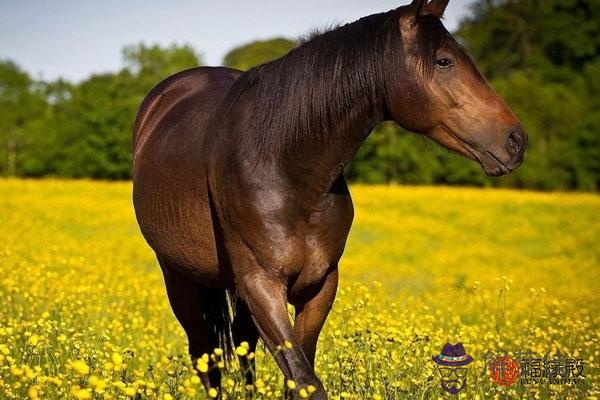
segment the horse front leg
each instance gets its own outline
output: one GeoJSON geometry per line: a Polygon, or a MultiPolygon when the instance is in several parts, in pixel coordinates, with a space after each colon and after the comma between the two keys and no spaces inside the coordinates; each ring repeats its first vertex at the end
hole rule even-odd
{"type": "Polygon", "coordinates": [[[298,390],[312,386],[317,390],[310,397],[315,400],[326,400],[327,396],[322,384],[315,374],[314,369],[303,350],[300,342],[295,334],[287,312],[287,284],[282,278],[274,273],[268,272],[260,267],[256,267],[242,277],[238,286],[238,293],[246,302],[261,337],[272,354],[287,380],[292,380],[296,386],[294,397],[299,398],[298,390]]]}
{"type": "Polygon", "coordinates": [[[318,292],[311,297],[302,299],[296,302],[295,306],[296,310],[294,329],[296,335],[310,363],[314,367],[315,354],[319,335],[335,299],[338,285],[338,270],[336,266],[326,277],[318,292]]]}

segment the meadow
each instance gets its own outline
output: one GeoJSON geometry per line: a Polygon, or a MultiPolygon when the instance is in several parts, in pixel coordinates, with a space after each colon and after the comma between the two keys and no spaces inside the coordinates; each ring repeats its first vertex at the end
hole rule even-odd
{"type": "MultiPolygon", "coordinates": [[[[432,356],[437,355],[446,342],[462,342],[474,361],[469,367],[467,388],[455,397],[472,399],[569,398],[600,398],[600,314],[600,196],[591,194],[537,193],[490,189],[384,186],[352,186],[356,218],[340,269],[340,286],[336,303],[320,338],[316,369],[333,399],[403,399],[454,398],[441,391],[432,356]],[[584,384],[519,384],[503,388],[492,381],[485,366],[491,352],[513,354],[528,350],[540,355],[560,353],[584,361],[584,384]]],[[[160,271],[153,255],[140,234],[131,207],[131,183],[43,180],[0,180],[0,398],[5,399],[188,399],[206,396],[188,361],[185,336],[169,307],[160,271]]],[[[224,375],[224,398],[235,399],[245,396],[261,399],[281,398],[283,379],[269,355],[260,347],[256,353],[258,381],[253,393],[240,382],[234,362],[224,375]]]]}

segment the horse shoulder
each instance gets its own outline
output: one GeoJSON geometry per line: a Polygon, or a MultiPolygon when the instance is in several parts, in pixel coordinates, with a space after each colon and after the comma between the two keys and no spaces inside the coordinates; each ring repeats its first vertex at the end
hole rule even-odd
{"type": "Polygon", "coordinates": [[[325,193],[315,198],[293,185],[273,170],[257,168],[246,174],[237,172],[233,173],[238,180],[227,179],[228,185],[221,185],[218,205],[229,224],[227,228],[232,230],[240,239],[239,244],[252,252],[263,268],[273,270],[291,282],[296,282],[300,276],[303,283],[310,284],[321,280],[341,256],[353,217],[353,209],[351,199],[342,176],[337,180],[330,193],[325,193]]]}

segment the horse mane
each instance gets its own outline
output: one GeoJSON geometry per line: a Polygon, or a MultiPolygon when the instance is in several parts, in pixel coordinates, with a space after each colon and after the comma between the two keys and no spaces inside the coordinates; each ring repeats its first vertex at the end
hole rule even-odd
{"type": "MultiPolygon", "coordinates": [[[[255,152],[258,147],[260,159],[271,159],[275,156],[284,157],[308,139],[316,135],[324,142],[332,143],[336,141],[336,133],[351,113],[362,112],[373,113],[384,104],[389,84],[399,77],[405,67],[402,42],[398,22],[404,6],[387,12],[368,16],[351,23],[305,37],[299,46],[281,58],[248,70],[238,79],[232,88],[230,106],[243,99],[254,108],[251,113],[245,113],[240,148],[241,153],[255,152]]],[[[421,18],[417,34],[417,51],[424,56],[420,66],[424,72],[433,70],[437,50],[448,33],[436,17],[426,16],[421,18]]]]}
{"type": "Polygon", "coordinates": [[[308,42],[330,31],[332,31],[342,26],[342,24],[337,22],[333,22],[323,26],[313,28],[307,32],[301,35],[297,40],[299,44],[303,44],[308,42]]]}

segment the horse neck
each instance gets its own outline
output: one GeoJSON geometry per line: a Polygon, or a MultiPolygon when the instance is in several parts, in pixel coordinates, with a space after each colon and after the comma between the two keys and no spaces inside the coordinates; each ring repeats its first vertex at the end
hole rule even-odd
{"type": "MultiPolygon", "coordinates": [[[[310,138],[290,148],[285,152],[286,156],[281,162],[285,169],[294,175],[296,181],[300,181],[305,188],[321,193],[329,191],[333,183],[356,153],[374,127],[380,122],[384,120],[384,109],[383,102],[374,104],[368,99],[362,98],[359,90],[351,99],[352,106],[346,110],[341,110],[332,117],[336,123],[334,128],[328,131],[324,135],[313,132],[307,132],[310,138]]],[[[317,111],[307,118],[320,118],[320,113],[317,111]]]]}
{"type": "Polygon", "coordinates": [[[244,140],[255,142],[244,144],[245,149],[259,148],[259,158],[279,164],[305,187],[312,187],[317,191],[327,190],[359,148],[375,125],[382,121],[385,115],[385,72],[382,68],[391,64],[384,59],[391,58],[384,47],[388,38],[380,34],[385,15],[377,15],[368,20],[349,25],[303,45],[282,59],[247,73],[245,86],[249,89],[251,102],[261,108],[247,125],[260,134],[246,135],[244,140]],[[366,33],[357,29],[369,24],[377,23],[376,29],[369,27],[366,33]]]}

